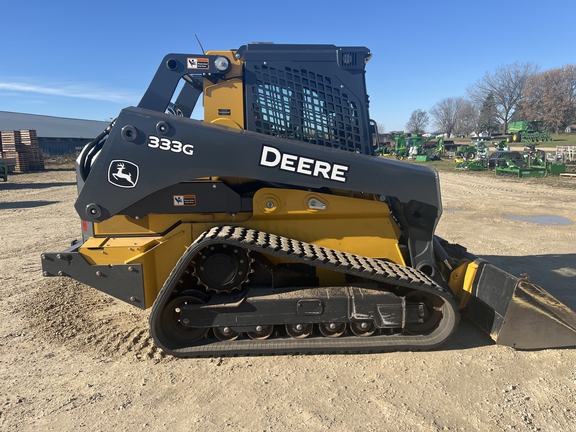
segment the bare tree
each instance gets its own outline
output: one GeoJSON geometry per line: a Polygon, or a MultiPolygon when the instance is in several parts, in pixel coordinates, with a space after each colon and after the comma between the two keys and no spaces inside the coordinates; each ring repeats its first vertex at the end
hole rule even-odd
{"type": "Polygon", "coordinates": [[[543,121],[546,128],[557,133],[561,131],[567,126],[575,122],[576,118],[576,65],[571,64],[544,72],[529,79],[524,89],[522,102],[514,116],[525,120],[538,120],[543,121]]]}
{"type": "Polygon", "coordinates": [[[406,127],[407,131],[412,133],[421,134],[425,132],[425,128],[428,124],[430,120],[429,116],[427,112],[419,109],[413,111],[410,118],[405,127],[406,127]]]}
{"type": "Polygon", "coordinates": [[[523,90],[528,79],[539,71],[539,66],[532,62],[521,63],[517,62],[512,64],[498,67],[494,73],[487,72],[483,77],[467,89],[468,94],[471,99],[480,106],[492,92],[497,110],[498,119],[503,123],[503,132],[507,133],[508,122],[521,99],[523,90]]]}
{"type": "Polygon", "coordinates": [[[434,119],[435,125],[443,131],[449,137],[455,130],[458,112],[464,101],[460,96],[456,98],[445,98],[434,105],[429,111],[434,119]]]}
{"type": "Polygon", "coordinates": [[[385,136],[385,127],[384,123],[381,123],[375,122],[376,126],[376,136],[372,137],[374,138],[373,145],[377,145],[377,142],[381,142],[384,140],[385,136]]]}
{"type": "Polygon", "coordinates": [[[477,106],[471,101],[463,98],[456,114],[456,119],[455,132],[463,135],[467,136],[477,129],[479,114],[477,106]]]}

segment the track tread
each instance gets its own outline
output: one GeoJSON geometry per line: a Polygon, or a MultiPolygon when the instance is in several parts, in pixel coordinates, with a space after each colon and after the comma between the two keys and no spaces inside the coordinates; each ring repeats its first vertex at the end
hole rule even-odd
{"type": "Polygon", "coordinates": [[[434,348],[444,342],[455,330],[459,317],[452,295],[425,274],[415,269],[390,262],[326,248],[277,235],[241,227],[227,226],[218,226],[212,228],[199,236],[182,257],[170,275],[155,302],[149,320],[151,333],[157,345],[168,354],[184,357],[196,357],[219,356],[334,352],[343,353],[379,352],[397,350],[418,350],[434,348]],[[279,338],[265,341],[243,340],[215,342],[209,343],[203,340],[191,347],[171,347],[166,345],[162,333],[160,316],[170,297],[181,275],[188,265],[195,253],[205,247],[215,243],[228,244],[277,257],[392,285],[433,293],[443,299],[446,306],[446,318],[441,326],[429,335],[393,336],[372,336],[368,338],[327,338],[295,339],[279,338]]]}

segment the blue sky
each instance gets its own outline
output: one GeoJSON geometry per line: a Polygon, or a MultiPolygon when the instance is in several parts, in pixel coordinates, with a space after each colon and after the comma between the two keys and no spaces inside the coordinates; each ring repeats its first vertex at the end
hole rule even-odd
{"type": "Polygon", "coordinates": [[[123,107],[138,103],[162,58],[169,53],[200,53],[195,34],[199,37],[205,50],[231,49],[253,41],[284,43],[320,43],[368,47],[374,55],[366,67],[371,117],[390,131],[404,129],[412,111],[419,109],[427,110],[443,98],[465,96],[467,87],[499,66],[517,62],[533,61],[544,70],[574,63],[576,2],[569,0],[543,2],[509,0],[473,2],[464,0],[428,1],[351,0],[315,1],[252,0],[108,1],[13,1],[2,0],[2,25],[0,29],[0,111],[7,111],[99,120],[114,118],[123,107]]]}

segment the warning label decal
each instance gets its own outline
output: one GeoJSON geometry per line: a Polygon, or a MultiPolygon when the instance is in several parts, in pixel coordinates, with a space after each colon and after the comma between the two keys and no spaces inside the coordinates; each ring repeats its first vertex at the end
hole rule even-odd
{"type": "Polygon", "coordinates": [[[207,58],[187,58],[187,69],[209,69],[209,59],[207,58]]]}
{"type": "Polygon", "coordinates": [[[196,204],[196,196],[194,195],[174,195],[173,198],[173,205],[176,206],[195,206],[196,204]]]}

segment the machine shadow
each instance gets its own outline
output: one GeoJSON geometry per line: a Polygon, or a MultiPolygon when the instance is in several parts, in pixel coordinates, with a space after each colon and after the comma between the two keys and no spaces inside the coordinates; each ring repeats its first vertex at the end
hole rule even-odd
{"type": "Polygon", "coordinates": [[[16,202],[0,203],[0,210],[12,209],[25,208],[31,208],[44,206],[54,204],[61,201],[23,201],[21,202],[16,202]]]}
{"type": "Polygon", "coordinates": [[[72,186],[76,186],[76,182],[51,182],[47,183],[0,183],[0,190],[13,190],[36,189],[42,189],[56,187],[72,186]]]}
{"type": "MultiPolygon", "coordinates": [[[[546,255],[518,256],[491,256],[485,255],[480,257],[496,266],[516,276],[527,275],[533,283],[539,285],[576,313],[576,254],[550,254],[546,255]]],[[[466,317],[462,317],[457,331],[450,340],[438,349],[443,350],[456,350],[476,348],[496,344],[488,335],[466,317]]]]}
{"type": "Polygon", "coordinates": [[[516,276],[527,275],[531,282],[540,286],[572,310],[576,312],[576,253],[572,254],[555,254],[539,255],[517,256],[480,256],[496,266],[516,276]]]}
{"type": "Polygon", "coordinates": [[[495,345],[495,343],[488,334],[484,332],[470,320],[462,316],[456,332],[449,340],[437,349],[440,351],[447,351],[469,349],[492,345],[495,345]]]}

